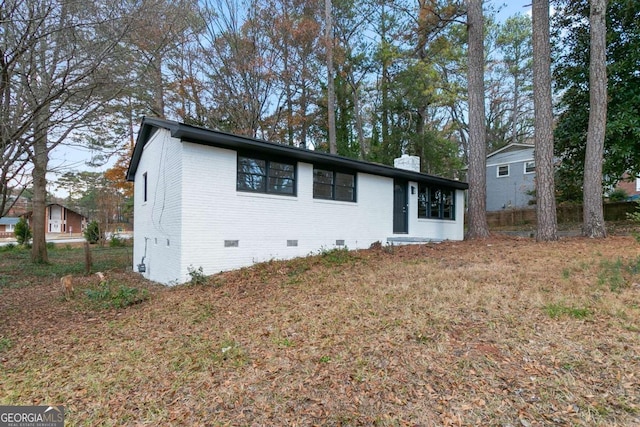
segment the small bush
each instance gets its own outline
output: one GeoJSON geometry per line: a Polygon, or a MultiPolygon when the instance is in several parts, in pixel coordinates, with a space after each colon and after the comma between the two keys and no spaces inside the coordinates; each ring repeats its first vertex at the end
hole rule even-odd
{"type": "Polygon", "coordinates": [[[107,281],[100,284],[97,289],[89,289],[85,290],[85,294],[92,303],[104,308],[123,308],[146,301],[149,297],[148,292],[145,288],[141,291],[137,288],[130,287],[111,281],[107,281]]]}
{"type": "Polygon", "coordinates": [[[123,238],[116,236],[118,235],[113,234],[109,240],[109,246],[112,247],[122,247],[126,246],[125,238],[124,240],[123,238]]]}
{"type": "Polygon", "coordinates": [[[101,240],[102,234],[98,222],[94,220],[89,223],[86,228],[84,232],[84,237],[90,244],[94,244],[101,240]]]}
{"type": "Polygon", "coordinates": [[[193,285],[203,285],[207,283],[207,276],[204,274],[202,266],[198,267],[197,270],[194,266],[189,266],[188,269],[188,273],[191,278],[189,283],[193,285]]]}
{"type": "Polygon", "coordinates": [[[25,218],[20,218],[19,222],[15,226],[14,230],[14,234],[18,244],[22,245],[29,244],[32,237],[32,233],[30,228],[25,218]]]}
{"type": "Polygon", "coordinates": [[[611,193],[609,193],[608,199],[613,202],[626,200],[628,196],[627,192],[625,190],[621,188],[616,188],[618,189],[614,189],[611,193]]]}

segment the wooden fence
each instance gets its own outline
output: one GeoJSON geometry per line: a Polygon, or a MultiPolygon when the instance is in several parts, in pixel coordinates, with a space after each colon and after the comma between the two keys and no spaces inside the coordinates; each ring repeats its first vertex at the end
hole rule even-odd
{"type": "MultiPolygon", "coordinates": [[[[490,227],[517,226],[521,225],[536,224],[536,211],[534,207],[529,209],[512,209],[487,213],[487,222],[490,227]]],[[[604,204],[604,215],[605,221],[618,221],[626,219],[626,214],[632,212],[638,208],[638,204],[634,202],[612,202],[604,204]]],[[[582,204],[573,204],[571,205],[561,205],[557,207],[557,217],[558,223],[578,223],[583,221],[582,204]]]]}

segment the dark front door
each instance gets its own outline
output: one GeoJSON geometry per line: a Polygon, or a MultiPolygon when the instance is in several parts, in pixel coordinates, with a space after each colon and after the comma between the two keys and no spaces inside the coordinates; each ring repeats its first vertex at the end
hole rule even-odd
{"type": "Polygon", "coordinates": [[[408,185],[407,181],[395,179],[394,182],[394,204],[393,227],[393,233],[408,233],[408,216],[407,189],[408,185]]]}

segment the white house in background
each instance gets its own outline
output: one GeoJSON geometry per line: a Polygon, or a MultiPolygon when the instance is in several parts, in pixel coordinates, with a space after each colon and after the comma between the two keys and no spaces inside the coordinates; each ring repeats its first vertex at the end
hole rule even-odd
{"type": "Polygon", "coordinates": [[[535,190],[535,178],[534,145],[521,143],[512,143],[487,155],[486,166],[486,208],[487,212],[509,209],[519,209],[531,207],[530,201],[534,200],[533,190],[535,190]]]}
{"type": "MultiPolygon", "coordinates": [[[[142,122],[126,178],[135,182],[134,203],[134,267],[148,279],[165,284],[188,282],[190,268],[201,268],[208,275],[272,259],[287,259],[337,247],[350,249],[367,248],[375,242],[400,244],[463,239],[465,183],[401,169],[215,131],[166,120],[145,117],[142,122]]],[[[417,158],[407,157],[398,160],[398,164],[415,164],[417,158]]]]}

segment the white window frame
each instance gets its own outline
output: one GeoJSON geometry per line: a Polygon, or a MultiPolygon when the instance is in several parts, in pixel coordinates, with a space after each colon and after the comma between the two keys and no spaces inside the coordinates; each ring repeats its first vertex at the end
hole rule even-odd
{"type": "Polygon", "coordinates": [[[501,178],[510,176],[510,165],[508,164],[501,164],[503,165],[498,165],[496,169],[496,174],[497,178],[501,178]],[[502,167],[506,167],[507,168],[507,172],[508,173],[500,175],[500,170],[502,167]]]}
{"type": "Polygon", "coordinates": [[[637,177],[636,180],[636,191],[640,191],[640,177],[637,177]]]}
{"type": "Polygon", "coordinates": [[[531,174],[535,173],[535,161],[526,161],[524,164],[524,174],[531,174]],[[527,171],[528,167],[528,165],[532,165],[532,169],[531,171],[527,171]]]}

